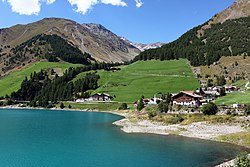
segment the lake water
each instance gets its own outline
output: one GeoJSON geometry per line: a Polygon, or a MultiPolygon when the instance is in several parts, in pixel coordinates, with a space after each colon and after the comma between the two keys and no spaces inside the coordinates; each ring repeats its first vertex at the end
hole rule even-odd
{"type": "Polygon", "coordinates": [[[212,166],[221,162],[226,159],[232,158],[240,152],[242,148],[231,145],[208,141],[191,139],[182,137],[139,134],[127,134],[121,131],[119,128],[111,123],[122,118],[116,115],[106,113],[84,112],[51,111],[47,110],[26,110],[0,109],[0,167],[111,167],[115,166],[120,167],[179,167],[212,166]]]}

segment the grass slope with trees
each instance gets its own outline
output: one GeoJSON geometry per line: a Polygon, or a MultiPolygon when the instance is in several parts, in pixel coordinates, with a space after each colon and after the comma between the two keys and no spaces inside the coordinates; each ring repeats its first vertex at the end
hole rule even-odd
{"type": "Polygon", "coordinates": [[[14,70],[8,75],[0,79],[0,96],[5,96],[6,94],[10,95],[13,91],[17,91],[20,88],[21,84],[25,77],[29,77],[33,72],[38,72],[42,70],[43,69],[55,69],[53,70],[58,72],[56,73],[61,73],[61,74],[67,69],[70,67],[76,67],[81,66],[83,65],[67,63],[57,62],[36,62],[30,66],[19,69],[14,70]]]}
{"type": "Polygon", "coordinates": [[[38,72],[31,73],[29,80],[27,76],[22,82],[20,89],[11,93],[10,98],[6,98],[8,102],[19,101],[30,101],[30,106],[37,107],[37,106],[50,108],[60,101],[72,101],[76,97],[89,97],[88,90],[94,90],[98,88],[98,81],[100,77],[96,72],[91,73],[87,73],[84,77],[73,82],[72,81],[79,73],[93,71],[104,69],[108,70],[113,66],[117,66],[122,64],[117,64],[98,63],[100,64],[95,64],[77,67],[73,68],[71,67],[64,72],[62,76],[60,76],[52,71],[42,70],[38,72]]]}

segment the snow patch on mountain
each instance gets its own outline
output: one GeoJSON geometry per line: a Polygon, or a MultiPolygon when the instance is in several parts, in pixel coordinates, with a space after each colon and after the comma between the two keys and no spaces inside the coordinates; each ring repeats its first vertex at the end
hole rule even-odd
{"type": "Polygon", "coordinates": [[[124,37],[120,37],[120,39],[121,39],[127,43],[128,43],[133,46],[137,48],[142,52],[146,50],[151,49],[158,48],[165,44],[167,43],[165,43],[159,42],[146,44],[138,43],[134,43],[128,40],[124,37]]]}

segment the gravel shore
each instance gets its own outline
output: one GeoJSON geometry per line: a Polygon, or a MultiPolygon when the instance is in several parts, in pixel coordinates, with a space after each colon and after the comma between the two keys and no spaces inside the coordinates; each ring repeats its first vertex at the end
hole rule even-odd
{"type": "Polygon", "coordinates": [[[121,126],[121,130],[122,130],[127,133],[149,133],[166,135],[171,134],[177,134],[183,136],[195,138],[197,138],[209,140],[213,140],[217,137],[221,135],[231,134],[232,133],[244,132],[248,131],[239,125],[235,125],[219,124],[211,124],[204,122],[198,122],[186,125],[174,124],[176,125],[164,125],[160,123],[153,122],[148,120],[144,120],[136,122],[132,122],[125,118],[125,119],[120,120],[113,123],[114,124],[118,126],[121,126]]]}

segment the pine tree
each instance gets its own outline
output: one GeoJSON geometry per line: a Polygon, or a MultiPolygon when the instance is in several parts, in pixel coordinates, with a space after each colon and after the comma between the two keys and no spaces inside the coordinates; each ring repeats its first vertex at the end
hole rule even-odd
{"type": "Polygon", "coordinates": [[[68,107],[70,109],[73,107],[69,104],[68,107]]]}
{"type": "Polygon", "coordinates": [[[141,98],[138,103],[137,106],[137,110],[140,111],[144,108],[143,99],[144,98],[141,98]]]}
{"type": "Polygon", "coordinates": [[[65,106],[63,102],[60,103],[60,108],[63,109],[65,108],[65,106]]]}

